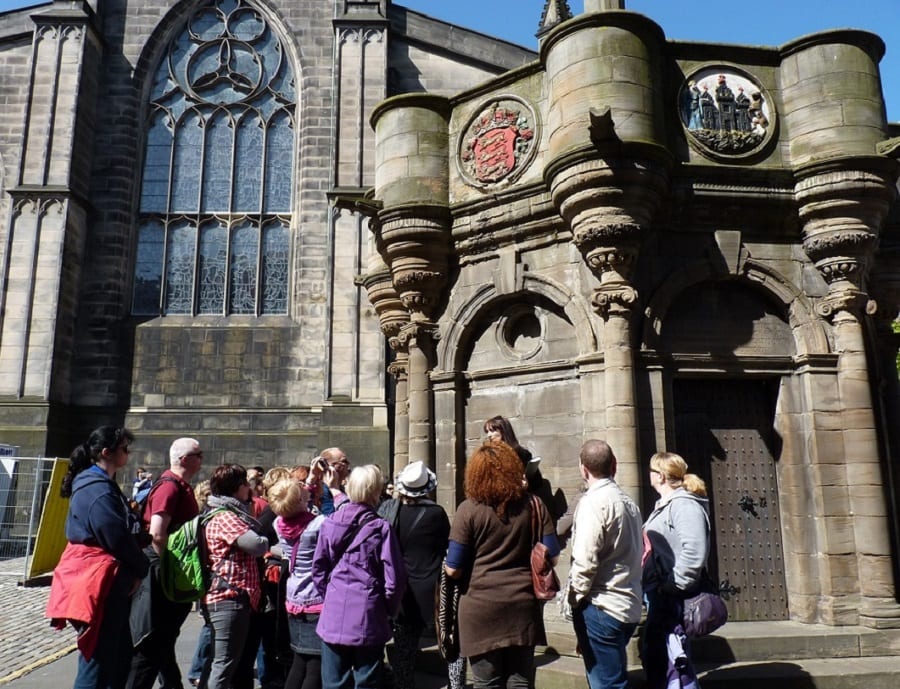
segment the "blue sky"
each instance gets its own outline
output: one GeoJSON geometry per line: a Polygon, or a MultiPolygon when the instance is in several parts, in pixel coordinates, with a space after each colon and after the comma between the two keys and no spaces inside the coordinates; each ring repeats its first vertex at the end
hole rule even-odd
{"type": "MultiPolygon", "coordinates": [[[[900,0],[748,0],[744,2],[721,3],[710,0],[626,0],[626,9],[644,14],[654,20],[671,40],[777,46],[804,35],[830,29],[843,28],[864,29],[877,34],[884,40],[887,50],[880,64],[889,122],[900,122],[900,0]]],[[[537,42],[534,36],[545,2],[541,0],[400,0],[396,3],[417,11],[528,47],[536,48],[537,42]]],[[[569,6],[576,15],[584,11],[584,0],[569,0],[569,6]]]]}
{"type": "MultiPolygon", "coordinates": [[[[661,26],[668,38],[675,40],[777,46],[804,35],[823,30],[848,27],[868,30],[880,35],[887,47],[881,66],[888,120],[900,123],[900,0],[749,0],[729,5],[708,0],[626,0],[627,9],[645,14],[661,26]]],[[[546,0],[397,0],[395,4],[404,5],[419,12],[532,48],[536,47],[535,32],[546,0]]],[[[0,0],[0,11],[37,4],[28,0],[0,0]]],[[[583,0],[569,0],[569,5],[575,14],[583,12],[583,0]]]]}

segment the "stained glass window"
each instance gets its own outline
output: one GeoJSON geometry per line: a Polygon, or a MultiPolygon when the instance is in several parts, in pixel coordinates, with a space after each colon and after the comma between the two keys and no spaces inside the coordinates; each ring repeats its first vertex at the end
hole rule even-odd
{"type": "Polygon", "coordinates": [[[154,75],[150,98],[139,210],[133,312],[140,315],[199,314],[284,314],[288,308],[289,257],[296,103],[295,80],[280,41],[250,0],[208,0],[189,17],[185,26],[168,47],[154,75]]]}
{"type": "Polygon", "coordinates": [[[259,234],[258,229],[249,223],[245,223],[233,229],[230,262],[231,282],[230,299],[233,313],[254,313],[256,301],[257,265],[259,234]]]}

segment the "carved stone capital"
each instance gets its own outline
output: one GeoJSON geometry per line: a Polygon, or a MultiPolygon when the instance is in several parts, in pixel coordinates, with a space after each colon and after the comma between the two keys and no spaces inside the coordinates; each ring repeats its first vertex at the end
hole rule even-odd
{"type": "Polygon", "coordinates": [[[839,319],[842,314],[851,315],[857,319],[864,314],[873,316],[877,310],[877,305],[875,301],[871,300],[865,292],[852,289],[833,290],[817,304],[816,310],[819,315],[831,321],[839,319]]]}
{"type": "Polygon", "coordinates": [[[429,321],[414,321],[408,323],[401,328],[397,336],[400,346],[408,351],[410,346],[427,347],[437,342],[440,338],[439,328],[437,324],[429,321]]]}
{"type": "Polygon", "coordinates": [[[619,246],[606,244],[598,246],[583,244],[579,248],[592,272],[602,280],[605,274],[614,274],[623,279],[629,277],[637,260],[638,250],[636,245],[630,244],[619,246]]]}
{"type": "Polygon", "coordinates": [[[626,279],[636,257],[643,229],[649,227],[668,189],[668,171],[665,164],[651,158],[601,157],[595,151],[578,157],[557,159],[548,168],[548,179],[551,197],[561,216],[570,227],[574,243],[582,254],[594,273],[598,278],[603,271],[614,270],[626,279]],[[609,259],[611,251],[618,251],[609,259]]]}
{"type": "Polygon", "coordinates": [[[418,269],[406,269],[398,266],[394,272],[394,287],[404,308],[411,312],[432,315],[440,300],[445,280],[443,272],[418,269]]]}
{"type": "Polygon", "coordinates": [[[863,159],[856,158],[818,163],[799,170],[795,191],[802,227],[804,250],[820,271],[830,285],[848,283],[859,290],[863,288],[882,226],[896,194],[896,162],[885,157],[874,156],[863,159]]]}
{"type": "Polygon", "coordinates": [[[381,330],[390,342],[395,339],[400,329],[410,320],[409,313],[404,306],[394,287],[390,271],[382,264],[379,269],[371,270],[361,278],[360,283],[365,287],[369,300],[378,316],[381,330]]]}
{"type": "Polygon", "coordinates": [[[398,352],[397,358],[389,364],[387,371],[397,381],[405,379],[408,374],[408,358],[405,352],[398,352]]]}
{"type": "Polygon", "coordinates": [[[865,266],[860,259],[852,257],[839,256],[837,257],[824,259],[816,262],[816,266],[829,285],[831,285],[842,282],[848,282],[854,285],[858,285],[865,270],[865,266]]]}
{"type": "Polygon", "coordinates": [[[627,283],[621,282],[612,282],[595,289],[591,301],[596,312],[606,321],[611,315],[629,318],[638,304],[639,298],[637,291],[627,283]]]}
{"type": "Polygon", "coordinates": [[[379,214],[381,245],[392,275],[394,288],[405,308],[421,316],[416,320],[431,320],[435,315],[435,310],[440,303],[445,288],[450,248],[449,214],[445,207],[416,206],[399,209],[391,209],[379,214]]]}

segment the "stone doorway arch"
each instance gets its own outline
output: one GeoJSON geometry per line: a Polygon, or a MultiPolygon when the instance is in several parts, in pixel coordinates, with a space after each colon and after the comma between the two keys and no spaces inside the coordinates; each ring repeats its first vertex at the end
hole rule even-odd
{"type": "Polygon", "coordinates": [[[795,334],[782,301],[745,278],[719,277],[687,285],[667,303],[658,333],[659,352],[665,352],[665,448],[682,453],[692,470],[706,480],[710,501],[711,537],[710,572],[722,586],[732,620],[786,620],[789,612],[779,484],[780,438],[776,430],[776,408],[780,378],[791,375],[797,350],[795,334]]]}
{"type": "Polygon", "coordinates": [[[456,370],[437,369],[431,374],[435,398],[435,428],[439,500],[450,510],[462,500],[465,460],[482,440],[484,420],[498,414],[509,418],[522,445],[541,458],[540,470],[558,496],[563,509],[567,495],[572,497],[581,487],[576,465],[585,427],[585,416],[593,405],[580,362],[596,341],[586,308],[558,285],[530,278],[519,291],[502,294],[492,289],[483,290],[475,299],[460,307],[445,337],[439,343],[438,362],[456,370]]]}

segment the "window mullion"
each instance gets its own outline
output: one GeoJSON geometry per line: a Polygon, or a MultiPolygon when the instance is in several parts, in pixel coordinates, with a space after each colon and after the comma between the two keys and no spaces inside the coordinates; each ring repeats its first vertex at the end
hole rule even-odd
{"type": "Polygon", "coordinates": [[[263,215],[258,219],[257,236],[256,272],[255,279],[255,307],[254,312],[257,317],[261,315],[262,311],[263,268],[264,235],[265,229],[263,215]]]}
{"type": "Polygon", "coordinates": [[[205,166],[207,151],[207,138],[210,134],[209,121],[204,112],[200,110],[200,122],[203,132],[201,138],[201,147],[199,165],[199,179],[196,203],[196,222],[194,252],[195,257],[193,267],[192,315],[196,317],[199,313],[200,271],[201,224],[206,214],[203,208],[203,197],[205,182],[205,166]]]}
{"type": "Polygon", "coordinates": [[[169,251],[169,231],[170,227],[168,214],[163,220],[164,237],[163,245],[161,275],[160,285],[161,285],[158,303],[160,315],[166,315],[166,300],[168,276],[167,270],[169,251]]]}
{"type": "Polygon", "coordinates": [[[226,225],[226,245],[225,249],[226,255],[225,278],[223,300],[223,315],[228,316],[231,312],[231,296],[232,270],[232,237],[234,226],[234,217],[230,215],[226,225]]]}

